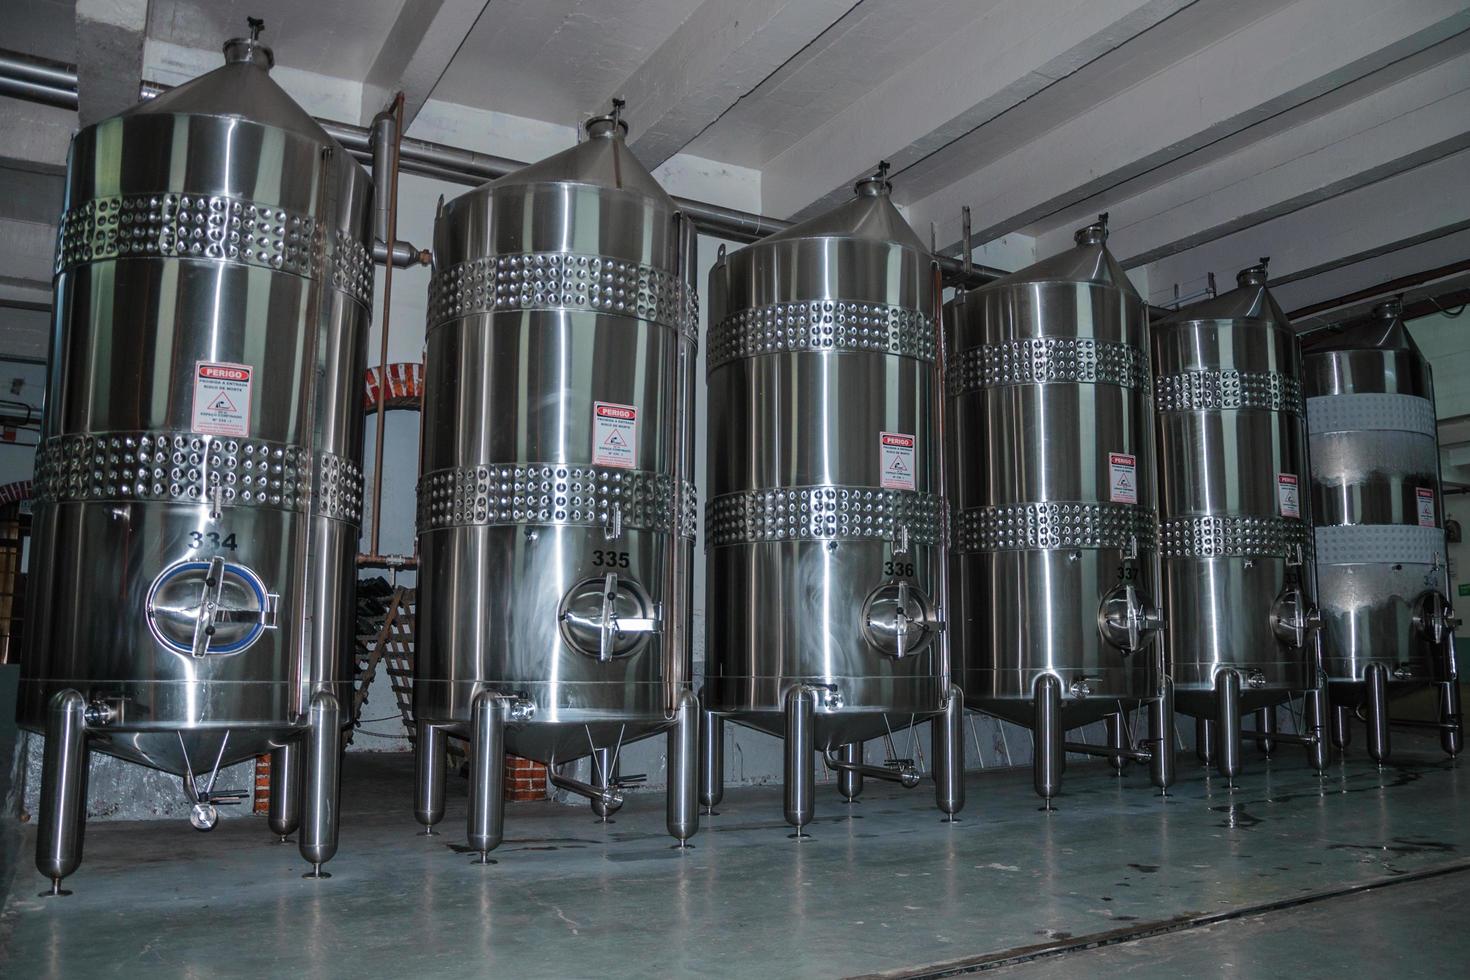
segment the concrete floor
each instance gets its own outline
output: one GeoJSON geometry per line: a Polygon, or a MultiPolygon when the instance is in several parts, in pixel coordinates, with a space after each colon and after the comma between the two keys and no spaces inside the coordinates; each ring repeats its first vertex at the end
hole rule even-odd
{"type": "Polygon", "coordinates": [[[352,754],[346,759],[341,850],[326,881],[305,881],[295,847],[271,845],[262,819],[227,813],[214,833],[198,834],[181,821],[93,824],[71,898],[38,899],[44,883],[31,867],[32,832],[9,833],[2,852],[14,873],[0,918],[0,975],[22,977],[311,975],[325,977],[943,976],[984,969],[1040,977],[1126,971],[1140,976],[1239,975],[1458,975],[1470,950],[1470,937],[1460,925],[1470,884],[1470,780],[1429,742],[1395,732],[1396,765],[1380,772],[1358,752],[1320,778],[1305,767],[1300,750],[1283,751],[1269,764],[1247,749],[1248,770],[1233,793],[1185,757],[1173,796],[1160,801],[1136,768],[1120,778],[1101,765],[1071,766],[1057,813],[1039,813],[1027,771],[975,774],[962,824],[941,824],[927,786],[910,792],[870,782],[861,805],[843,807],[831,783],[821,784],[811,841],[789,841],[777,788],[733,789],[686,853],[668,847],[661,794],[634,794],[612,825],[596,824],[587,810],[543,803],[511,805],[498,865],[479,867],[451,848],[463,835],[464,783],[454,781],[443,838],[414,837],[408,757],[352,754]]]}

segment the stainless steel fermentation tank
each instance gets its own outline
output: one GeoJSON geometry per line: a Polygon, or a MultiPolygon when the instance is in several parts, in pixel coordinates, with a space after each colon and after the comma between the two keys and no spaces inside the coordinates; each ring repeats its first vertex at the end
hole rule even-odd
{"type": "Polygon", "coordinates": [[[1300,382],[1301,360],[1296,334],[1268,291],[1265,260],[1237,274],[1238,288],[1155,322],[1152,329],[1154,384],[1158,442],[1160,519],[1168,624],[1163,638],[1177,709],[1197,719],[1197,752],[1229,779],[1240,772],[1241,713],[1255,711],[1258,745],[1269,754],[1276,741],[1306,741],[1313,763],[1326,765],[1325,692],[1318,680],[1314,575],[1311,560],[1306,423],[1300,382]],[[1303,734],[1277,733],[1276,707],[1305,690],[1303,734]]]}
{"type": "Polygon", "coordinates": [[[690,478],[697,302],[692,285],[694,230],[624,144],[627,127],[615,113],[589,121],[584,142],[443,205],[436,224],[425,365],[424,434],[418,499],[419,571],[419,656],[415,686],[419,775],[418,818],[429,834],[443,814],[446,733],[471,740],[470,846],[483,857],[501,841],[503,750],[551,764],[551,782],[587,797],[602,817],[623,804],[617,754],[626,743],[669,729],[669,832],[683,843],[697,830],[694,770],[698,715],[689,680],[688,611],[696,500],[690,478]],[[591,785],[560,772],[559,766],[591,754],[594,762],[591,785]]]}
{"type": "Polygon", "coordinates": [[[1380,764],[1390,755],[1388,698],[1431,684],[1439,687],[1440,721],[1418,723],[1439,730],[1444,751],[1454,757],[1462,750],[1460,699],[1454,661],[1454,629],[1460,624],[1450,605],[1436,416],[1431,370],[1403,323],[1397,300],[1381,305],[1368,320],[1315,338],[1306,345],[1304,377],[1312,468],[1312,502],[1326,672],[1334,711],[1332,740],[1342,749],[1348,744],[1350,712],[1366,721],[1369,755],[1380,764]]]}
{"type": "Polygon", "coordinates": [[[1163,787],[1172,777],[1170,689],[1153,636],[1164,623],[1155,602],[1159,586],[1147,308],[1106,246],[1105,218],[1077,232],[1075,248],[955,298],[946,307],[949,366],[951,493],[955,516],[952,592],[955,651],[963,658],[966,705],[1032,728],[1035,738],[1033,765],[1037,793],[1049,801],[1059,790],[1066,751],[1097,752],[1098,748],[1064,742],[1065,731],[1107,718],[1111,735],[1106,755],[1120,768],[1127,759],[1150,760],[1155,782],[1163,787]],[[1131,709],[1153,699],[1150,739],[1135,738],[1126,725],[1131,709]]]}
{"type": "Polygon", "coordinates": [[[360,518],[362,433],[361,388],[372,293],[373,188],[366,173],[269,79],[272,53],[253,36],[226,43],[224,67],[75,135],[55,265],[55,325],[45,427],[36,467],[37,499],[19,721],[46,736],[37,863],[54,887],[80,863],[88,752],[94,750],[182,776],[197,828],[213,826],[216,803],[237,801],[212,790],[219,768],[273,751],[272,826],[283,838],[295,828],[302,805],[300,850],[317,872],[336,850],[339,735],[350,702],[354,563],[360,518]]]}
{"type": "Polygon", "coordinates": [[[710,331],[707,544],[708,631],[702,738],[702,803],[711,808],[721,797],[721,718],[727,718],[785,738],[786,818],[800,834],[813,815],[813,751],[822,753],[848,800],[857,797],[864,775],[917,785],[920,773],[909,758],[874,767],[862,762],[862,743],[936,715],[934,769],[939,805],[950,817],[962,807],[960,697],[952,697],[943,633],[944,553],[940,448],[942,408],[935,313],[939,286],[932,257],[893,205],[884,169],[857,184],[853,201],[719,259],[710,273],[710,331]]]}

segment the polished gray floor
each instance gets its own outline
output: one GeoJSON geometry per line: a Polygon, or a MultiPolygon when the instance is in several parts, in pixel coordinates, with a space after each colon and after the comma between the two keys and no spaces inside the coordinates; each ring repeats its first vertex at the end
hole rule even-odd
{"type": "Polygon", "coordinates": [[[44,883],[30,867],[30,831],[6,842],[18,865],[0,919],[0,975],[22,977],[141,976],[518,977],[938,975],[1000,965],[1007,974],[1257,975],[1286,969],[1296,977],[1342,975],[1344,965],[1367,964],[1367,975],[1389,975],[1465,963],[1470,945],[1461,924],[1468,871],[1333,898],[1344,889],[1461,865],[1470,850],[1470,781],[1430,743],[1395,734],[1396,765],[1379,772],[1357,752],[1319,778],[1290,750],[1268,763],[1247,749],[1248,770],[1233,792],[1185,758],[1173,796],[1158,799],[1141,770],[1116,777],[1104,766],[1071,766],[1058,812],[1040,814],[1026,771],[973,776],[963,823],[941,824],[927,786],[910,792],[870,782],[861,804],[843,807],[831,783],[821,785],[811,841],[788,840],[778,788],[732,790],[687,853],[671,849],[664,833],[662,794],[638,793],[610,826],[594,823],[588,810],[547,803],[511,805],[498,865],[478,867],[450,847],[463,833],[463,782],[455,781],[443,838],[414,837],[406,757],[348,756],[342,846],[329,881],[305,881],[295,847],[272,845],[261,819],[228,814],[212,834],[197,834],[183,822],[98,823],[88,828],[85,861],[64,899],[36,898],[44,883]],[[1272,903],[1289,906],[1265,915],[1199,924],[1272,903]],[[1114,945],[1080,951],[1095,937],[1114,945]]]}

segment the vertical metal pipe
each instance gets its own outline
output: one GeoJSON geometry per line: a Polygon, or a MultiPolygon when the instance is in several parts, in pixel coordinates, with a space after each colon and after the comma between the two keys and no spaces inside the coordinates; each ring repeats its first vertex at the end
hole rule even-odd
{"type": "Polygon", "coordinates": [[[319,691],[312,696],[308,712],[302,822],[299,835],[299,852],[314,868],[302,877],[314,879],[330,878],[330,874],[321,870],[323,865],[335,855],[338,844],[341,737],[341,713],[337,696],[327,691],[319,691]]]}
{"type": "MultiPolygon", "coordinates": [[[[665,607],[667,611],[663,639],[665,709],[672,718],[691,682],[692,655],[688,637],[692,584],[693,541],[682,534],[686,498],[685,488],[693,471],[695,394],[697,386],[698,314],[686,325],[695,336],[692,340],[685,332],[685,310],[694,308],[695,302],[685,306],[681,292],[676,349],[676,367],[673,409],[667,421],[672,464],[670,474],[674,536],[672,556],[667,566],[665,607]]],[[[683,288],[694,294],[697,263],[697,234],[691,219],[681,212],[674,215],[673,239],[677,248],[675,275],[683,288]]]]}
{"type": "MultiPolygon", "coordinates": [[[[839,769],[838,774],[838,789],[846,803],[855,803],[863,788],[863,776],[861,772],[856,772],[849,769],[839,769]]],[[[846,743],[839,749],[839,757],[842,762],[852,764],[860,764],[864,761],[862,741],[846,743]]]]}
{"type": "Polygon", "coordinates": [[[1196,717],[1196,754],[1199,761],[1208,767],[1213,764],[1215,759],[1217,734],[1214,721],[1204,717],[1196,717]]]}
{"type": "Polygon", "coordinates": [[[479,853],[474,863],[491,864],[488,853],[499,845],[503,838],[504,808],[504,730],[509,711],[509,699],[488,691],[482,691],[476,696],[472,706],[470,749],[469,804],[467,815],[467,839],[469,847],[479,853]]]}
{"type": "Polygon", "coordinates": [[[1257,709],[1255,713],[1256,746],[1261,752],[1269,757],[1274,750],[1275,742],[1272,737],[1279,731],[1275,706],[1263,708],[1257,709]]]}
{"type": "Polygon", "coordinates": [[[714,809],[722,800],[724,788],[724,719],[708,709],[707,693],[702,689],[700,696],[700,801],[706,815],[717,815],[714,809]]]}
{"type": "Polygon", "coordinates": [[[1064,733],[1061,721],[1061,682],[1055,675],[1045,674],[1037,681],[1034,693],[1033,751],[1033,775],[1035,792],[1045,800],[1044,810],[1052,810],[1051,801],[1059,792],[1064,760],[1064,733]]]}
{"type": "Polygon", "coordinates": [[[667,779],[666,826],[669,834],[677,840],[679,848],[686,847],[688,839],[697,833],[699,825],[698,787],[700,707],[692,691],[685,690],[681,696],[675,723],[667,734],[667,779]]]}
{"type": "Polygon", "coordinates": [[[794,685],[785,695],[784,789],[785,820],[796,828],[795,839],[806,837],[802,828],[813,820],[814,812],[814,757],[815,691],[805,685],[794,685]]]}
{"type": "Polygon", "coordinates": [[[1452,675],[1450,679],[1439,686],[1439,705],[1440,723],[1444,726],[1441,730],[1441,742],[1443,751],[1453,759],[1463,751],[1463,725],[1459,684],[1458,679],[1452,675]]]}
{"type": "Polygon", "coordinates": [[[443,819],[445,809],[447,733],[444,728],[418,719],[415,731],[416,790],[415,803],[415,819],[425,828],[419,836],[434,836],[433,827],[443,819]]]}
{"type": "Polygon", "coordinates": [[[1367,688],[1366,708],[1367,750],[1370,757],[1375,763],[1382,765],[1388,760],[1391,749],[1388,708],[1387,671],[1383,663],[1369,663],[1364,674],[1367,688]]]}
{"type": "Polygon", "coordinates": [[[1326,720],[1328,713],[1328,703],[1325,679],[1319,679],[1319,686],[1304,692],[1303,703],[1303,714],[1306,734],[1316,740],[1307,746],[1309,763],[1319,772],[1327,767],[1329,755],[1328,744],[1329,734],[1327,730],[1326,720]]]}
{"type": "MultiPolygon", "coordinates": [[[[613,749],[604,747],[593,749],[591,757],[591,781],[594,786],[604,790],[615,785],[618,779],[620,770],[620,762],[613,749]]],[[[621,808],[621,801],[613,802],[612,796],[606,795],[590,798],[590,806],[596,816],[604,823],[608,822],[611,816],[621,808]]]]}
{"type": "Polygon", "coordinates": [[[1218,733],[1217,756],[1218,769],[1230,786],[1241,770],[1241,733],[1240,678],[1239,672],[1230,668],[1218,672],[1215,677],[1215,687],[1218,733]]]}
{"type": "Polygon", "coordinates": [[[44,896],[58,896],[71,894],[60,887],[63,878],[75,871],[81,862],[85,822],[87,772],[89,761],[85,720],[86,702],[76,689],[58,691],[49,702],[43,761],[39,824],[36,847],[36,867],[52,884],[44,896]]]}
{"type": "Polygon", "coordinates": [[[296,831],[300,823],[301,811],[302,781],[301,765],[303,748],[300,740],[296,739],[273,749],[270,755],[270,767],[268,813],[269,828],[278,838],[278,843],[287,843],[290,834],[296,831]]]}
{"type": "Polygon", "coordinates": [[[1332,710],[1332,728],[1331,737],[1333,746],[1344,751],[1350,743],[1352,730],[1350,709],[1345,706],[1335,706],[1332,710]]]}
{"type": "MultiPolygon", "coordinates": [[[[1118,750],[1132,748],[1127,745],[1125,720],[1122,712],[1116,712],[1104,718],[1107,741],[1110,748],[1118,750]]],[[[1107,757],[1109,764],[1114,771],[1121,775],[1126,765],[1127,760],[1122,754],[1114,754],[1107,757]]]]}
{"type": "MultiPolygon", "coordinates": [[[[389,110],[374,120],[374,134],[380,144],[386,144],[382,162],[388,166],[387,174],[378,172],[380,151],[375,145],[373,158],[374,168],[375,197],[387,193],[389,199],[384,223],[388,256],[384,269],[384,285],[381,318],[381,331],[372,495],[372,509],[369,545],[371,556],[380,556],[381,509],[383,476],[386,401],[388,384],[387,371],[390,334],[393,275],[395,264],[391,256],[396,243],[399,162],[404,94],[398,91],[389,110]]],[[[380,216],[384,207],[379,203],[380,216]]]]}
{"type": "Polygon", "coordinates": [[[931,754],[937,806],[945,816],[946,822],[955,822],[956,814],[963,809],[965,801],[964,766],[965,757],[963,692],[958,685],[951,685],[944,713],[932,720],[932,750],[931,754]]]}
{"type": "Polygon", "coordinates": [[[1167,795],[1167,789],[1176,779],[1176,754],[1174,720],[1174,686],[1170,675],[1162,674],[1160,680],[1158,696],[1150,705],[1149,715],[1152,746],[1150,762],[1150,774],[1153,784],[1161,789],[1163,795],[1167,795]]]}

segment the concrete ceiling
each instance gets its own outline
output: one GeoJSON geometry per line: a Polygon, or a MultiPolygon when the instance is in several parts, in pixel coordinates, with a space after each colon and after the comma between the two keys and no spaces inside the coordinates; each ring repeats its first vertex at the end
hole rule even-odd
{"type": "MultiPolygon", "coordinates": [[[[1293,306],[1306,306],[1453,261],[1470,218],[1470,5],[1463,0],[376,0],[10,0],[6,47],[82,64],[83,116],[150,70],[133,45],[113,43],[129,22],[146,23],[146,39],[211,65],[222,39],[241,32],[246,14],[263,17],[286,84],[307,105],[355,123],[367,119],[396,89],[405,91],[410,119],[431,104],[435,138],[485,149],[485,132],[536,131],[543,143],[617,96],[627,98],[633,150],[646,164],[718,174],[734,166],[755,173],[761,210],[776,217],[807,216],[846,196],[851,181],[885,158],[893,163],[897,198],[925,238],[932,223],[945,251],[958,247],[961,206],[971,207],[977,248],[1017,263],[1066,248],[1072,228],[1103,210],[1112,213],[1113,247],[1158,302],[1195,289],[1211,273],[1227,284],[1236,268],[1268,253],[1293,306]]],[[[0,154],[24,168],[54,168],[62,162],[46,126],[75,126],[76,116],[0,99],[0,122],[19,135],[0,154]]],[[[487,147],[514,157],[518,146],[487,147]]]]}

